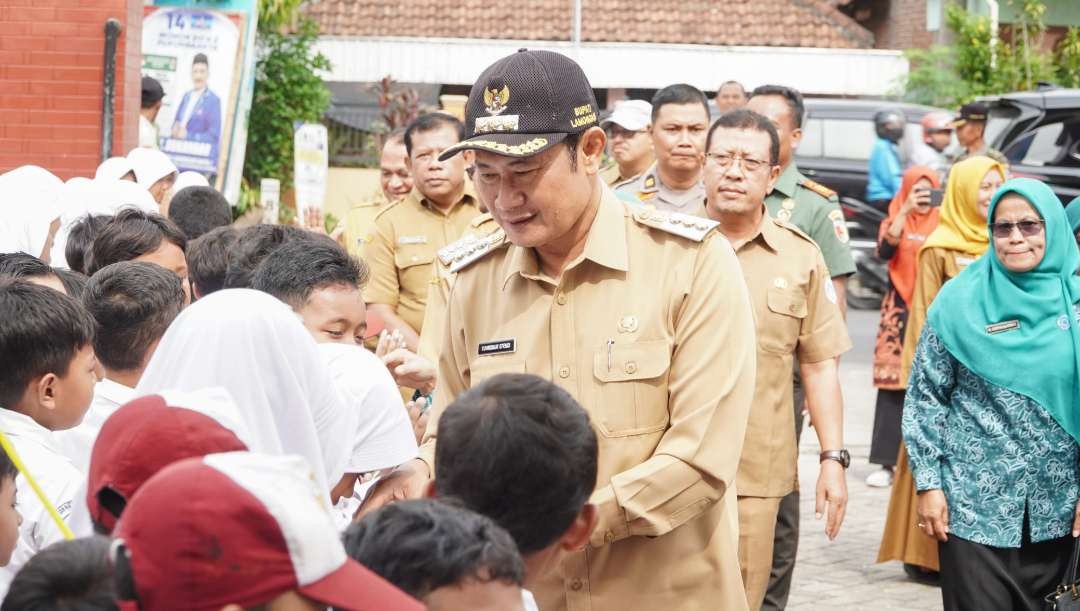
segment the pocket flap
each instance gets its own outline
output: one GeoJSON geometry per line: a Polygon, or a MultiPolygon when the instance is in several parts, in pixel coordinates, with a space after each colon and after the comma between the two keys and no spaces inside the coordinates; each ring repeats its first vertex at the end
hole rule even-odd
{"type": "Polygon", "coordinates": [[[402,248],[399,247],[395,252],[395,266],[400,269],[404,269],[414,266],[430,264],[434,261],[434,253],[425,248],[408,247],[402,248]]]}
{"type": "Polygon", "coordinates": [[[767,296],[767,303],[769,310],[775,313],[796,318],[805,318],[807,314],[807,307],[805,295],[802,293],[773,287],[768,289],[767,296]]]}
{"type": "Polygon", "coordinates": [[[602,382],[614,382],[651,379],[661,376],[670,367],[670,343],[666,340],[637,341],[630,344],[616,344],[610,347],[610,355],[607,344],[594,353],[594,376],[602,382]]]}

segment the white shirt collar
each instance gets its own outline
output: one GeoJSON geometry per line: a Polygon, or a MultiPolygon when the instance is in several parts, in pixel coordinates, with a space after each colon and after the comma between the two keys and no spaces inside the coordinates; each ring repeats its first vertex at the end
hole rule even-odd
{"type": "Polygon", "coordinates": [[[28,416],[12,410],[0,408],[0,429],[8,436],[21,438],[36,442],[55,452],[60,452],[52,432],[28,416]]]}
{"type": "Polygon", "coordinates": [[[95,390],[95,397],[100,397],[108,401],[115,403],[118,407],[132,400],[135,395],[135,390],[131,388],[107,378],[104,378],[97,383],[95,390]]]}

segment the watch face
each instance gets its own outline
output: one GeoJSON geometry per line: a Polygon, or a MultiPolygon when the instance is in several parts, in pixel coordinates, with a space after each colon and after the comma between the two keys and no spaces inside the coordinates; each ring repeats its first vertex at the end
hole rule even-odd
{"type": "Polygon", "coordinates": [[[844,449],[840,451],[841,462],[845,469],[849,467],[850,463],[850,454],[848,450],[844,449]]]}

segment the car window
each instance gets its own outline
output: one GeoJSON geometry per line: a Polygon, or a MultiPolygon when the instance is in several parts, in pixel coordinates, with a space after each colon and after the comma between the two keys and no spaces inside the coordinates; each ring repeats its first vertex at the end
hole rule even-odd
{"type": "Polygon", "coordinates": [[[822,136],[822,119],[809,119],[804,122],[802,139],[798,147],[797,155],[801,157],[821,157],[823,149],[822,136]]]}
{"type": "Polygon", "coordinates": [[[984,140],[989,143],[997,142],[1003,131],[1018,117],[1020,113],[1019,109],[1009,106],[995,106],[990,109],[989,117],[984,135],[984,140]]]}
{"type": "Polygon", "coordinates": [[[876,138],[873,120],[824,119],[822,129],[824,157],[868,161],[876,138]]]}
{"type": "Polygon", "coordinates": [[[1056,121],[1039,127],[1015,141],[1005,152],[1010,162],[1034,166],[1065,165],[1076,165],[1075,160],[1067,155],[1075,149],[1080,135],[1080,121],[1056,121]]]}

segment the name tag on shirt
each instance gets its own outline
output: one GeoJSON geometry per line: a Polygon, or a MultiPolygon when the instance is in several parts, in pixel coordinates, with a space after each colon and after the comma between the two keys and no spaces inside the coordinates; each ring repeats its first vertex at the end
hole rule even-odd
{"type": "Polygon", "coordinates": [[[398,241],[399,245],[411,245],[428,244],[427,236],[423,235],[417,236],[404,236],[400,237],[398,241]]]}
{"type": "Polygon", "coordinates": [[[975,258],[956,256],[955,259],[956,264],[961,267],[965,267],[975,262],[975,258]]]}
{"type": "Polygon", "coordinates": [[[489,356],[499,354],[514,353],[516,350],[516,339],[504,339],[480,343],[478,347],[478,356],[489,356]]]}
{"type": "Polygon", "coordinates": [[[1020,328],[1020,320],[1010,320],[986,326],[986,333],[993,335],[1015,330],[1020,328]]]}

